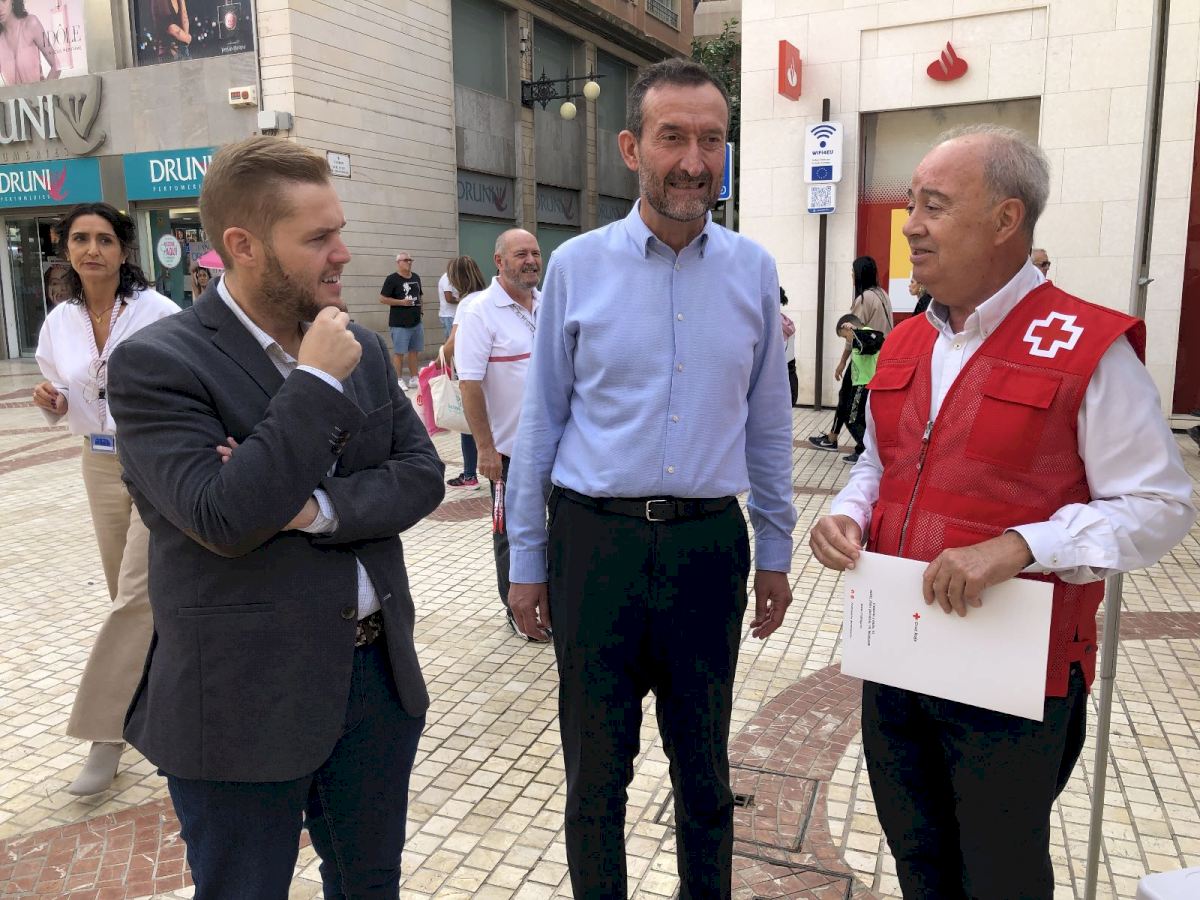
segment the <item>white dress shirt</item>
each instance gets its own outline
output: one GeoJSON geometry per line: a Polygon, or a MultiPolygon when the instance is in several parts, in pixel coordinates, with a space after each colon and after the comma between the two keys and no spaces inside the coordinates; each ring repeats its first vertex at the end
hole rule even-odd
{"type": "MultiPolygon", "coordinates": [[[[1035,561],[1026,571],[1033,573],[1053,573],[1067,583],[1085,583],[1153,564],[1181,540],[1197,516],[1191,501],[1192,482],[1184,467],[1176,443],[1162,415],[1157,388],[1123,335],[1103,354],[1086,389],[1077,424],[1078,442],[1093,502],[1063,506],[1048,521],[1013,527],[1028,543],[1035,561]]],[[[931,422],[938,416],[949,389],[969,359],[1016,305],[1046,278],[1028,261],[1004,287],[978,307],[967,319],[961,332],[953,333],[946,308],[933,300],[925,314],[938,332],[931,359],[931,422]]],[[[869,405],[864,450],[846,485],[833,501],[832,513],[851,516],[866,533],[882,473],[869,405]]]]}
{"type": "MultiPolygon", "coordinates": [[[[105,380],[102,370],[98,379],[92,377],[93,363],[99,361],[106,363],[113,349],[122,341],[146,325],[179,311],[179,307],[169,298],[148,288],[137,292],[129,301],[118,299],[108,314],[110,326],[109,337],[102,352],[97,349],[87,307],[83,303],[63,302],[50,311],[41,328],[36,353],[36,360],[43,375],[67,400],[66,423],[73,435],[114,434],[117,427],[102,399],[86,400],[85,393],[90,386],[103,387],[105,380]]],[[[56,425],[64,415],[41,409],[42,414],[50,425],[56,425]]]]}
{"type": "MultiPolygon", "coordinates": [[[[253,322],[232,296],[222,275],[217,284],[217,289],[221,298],[264,351],[284,379],[297,369],[310,373],[340,392],[345,392],[341,382],[328,373],[311,366],[297,364],[297,360],[284,350],[278,342],[253,322]]],[[[313,494],[320,510],[309,525],[299,530],[312,534],[330,534],[338,528],[339,520],[328,493],[318,487],[313,494]]],[[[358,618],[362,619],[381,608],[377,593],[363,565],[356,558],[357,574],[357,600],[358,618]]],[[[328,473],[332,475],[337,465],[336,461],[328,473]]],[[[310,326],[304,322],[301,327],[305,330],[310,326]]]]}

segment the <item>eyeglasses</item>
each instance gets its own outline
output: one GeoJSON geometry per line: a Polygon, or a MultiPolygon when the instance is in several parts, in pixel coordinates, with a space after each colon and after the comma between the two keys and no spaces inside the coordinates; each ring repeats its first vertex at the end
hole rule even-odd
{"type": "Polygon", "coordinates": [[[1051,267],[1051,261],[1048,260],[1043,262],[1037,263],[1033,264],[1044,273],[1051,267]]]}
{"type": "Polygon", "coordinates": [[[87,371],[91,381],[84,385],[83,392],[83,397],[86,402],[95,402],[106,398],[106,359],[96,359],[90,363],[87,371]]]}

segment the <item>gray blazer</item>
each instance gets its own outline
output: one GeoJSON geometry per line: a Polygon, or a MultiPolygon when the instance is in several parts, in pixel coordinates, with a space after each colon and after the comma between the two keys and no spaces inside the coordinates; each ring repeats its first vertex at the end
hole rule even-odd
{"type": "Polygon", "coordinates": [[[416,717],[429,705],[413,641],[414,613],[399,534],[434,510],[444,495],[444,468],[418,418],[399,388],[386,348],[375,333],[351,325],[364,353],[341,393],[307,372],[297,371],[285,379],[211,286],[191,308],[146,327],[114,349],[109,365],[108,401],[119,428],[118,451],[136,505],[150,532],[149,587],[155,630],[143,677],[127,715],[124,737],[163,771],[183,778],[237,781],[283,781],[312,772],[328,757],[342,729],[351,675],[356,621],[356,558],[362,562],[381,600],[391,663],[403,708],[416,717]],[[335,533],[319,536],[281,530],[318,486],[328,492],[340,522],[335,533]],[[224,466],[214,448],[231,435],[241,444],[224,466]]]}

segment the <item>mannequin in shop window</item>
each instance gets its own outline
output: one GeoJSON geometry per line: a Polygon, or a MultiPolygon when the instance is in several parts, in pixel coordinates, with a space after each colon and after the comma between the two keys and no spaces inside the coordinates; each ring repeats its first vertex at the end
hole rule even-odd
{"type": "Polygon", "coordinates": [[[27,84],[59,78],[60,70],[56,53],[49,48],[44,27],[38,16],[27,12],[24,0],[0,0],[0,75],[5,85],[27,84]],[[43,57],[49,66],[48,72],[43,76],[42,67],[43,57]]]}

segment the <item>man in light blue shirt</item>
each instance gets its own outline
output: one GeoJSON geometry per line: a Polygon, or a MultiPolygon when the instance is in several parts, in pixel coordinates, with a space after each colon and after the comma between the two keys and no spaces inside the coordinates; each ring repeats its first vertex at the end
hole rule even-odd
{"type": "Polygon", "coordinates": [[[788,574],[792,552],[791,415],[774,261],[763,248],[712,223],[709,213],[721,184],[729,100],[705,68],[674,58],[646,69],[631,92],[629,128],[618,136],[623,159],[639,175],[641,199],[626,219],[571,240],[557,249],[549,266],[508,487],[511,609],[521,632],[544,641],[552,632],[560,677],[560,723],[567,774],[566,841],[575,898],[627,897],[624,839],[625,792],[637,753],[642,699],[652,689],[675,792],[681,898],[730,898],[733,831],[727,748],[734,677],[751,559],[746,523],[735,496],[745,490],[756,544],[754,637],[765,638],[780,625],[791,598],[788,574]]]}

